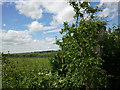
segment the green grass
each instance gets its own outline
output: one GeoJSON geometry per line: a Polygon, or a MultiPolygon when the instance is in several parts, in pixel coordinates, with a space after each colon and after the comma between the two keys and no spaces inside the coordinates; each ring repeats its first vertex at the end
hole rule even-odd
{"type": "Polygon", "coordinates": [[[47,59],[49,58],[45,58],[33,57],[18,57],[20,58],[15,57],[13,58],[8,58],[8,59],[10,62],[11,63],[16,66],[14,67],[19,70],[29,71],[34,70],[50,70],[51,69],[49,60],[47,59]]]}
{"type": "Polygon", "coordinates": [[[1,73],[2,75],[1,71],[2,73],[2,60],[0,60],[0,90],[2,87],[2,78],[1,73]]]}
{"type": "Polygon", "coordinates": [[[3,71],[2,76],[3,74],[2,79],[2,84],[3,88],[34,88],[34,86],[42,86],[40,85],[39,85],[42,79],[43,81],[43,78],[45,78],[49,77],[45,75],[50,72],[51,68],[49,60],[46,56],[46,58],[32,57],[17,57],[19,58],[14,57],[12,58],[6,58],[4,62],[2,67],[3,71]]]}

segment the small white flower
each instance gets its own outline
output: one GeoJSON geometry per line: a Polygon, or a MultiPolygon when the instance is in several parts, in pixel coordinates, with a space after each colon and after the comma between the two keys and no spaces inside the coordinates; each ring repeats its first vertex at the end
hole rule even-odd
{"type": "Polygon", "coordinates": [[[51,73],[50,71],[47,75],[46,73],[47,76],[52,74],[51,73]]]}
{"type": "Polygon", "coordinates": [[[44,73],[41,73],[42,76],[44,73]]]}
{"type": "Polygon", "coordinates": [[[38,75],[43,75],[44,73],[39,72],[38,75]]]}
{"type": "Polygon", "coordinates": [[[73,34],[75,33],[71,33],[71,36],[75,35],[73,34]]]}
{"type": "Polygon", "coordinates": [[[50,74],[45,74],[48,76],[50,74]]]}
{"type": "Polygon", "coordinates": [[[64,80],[59,80],[59,82],[62,82],[64,80]]]}
{"type": "Polygon", "coordinates": [[[40,73],[39,71],[38,75],[42,74],[40,73]]]}

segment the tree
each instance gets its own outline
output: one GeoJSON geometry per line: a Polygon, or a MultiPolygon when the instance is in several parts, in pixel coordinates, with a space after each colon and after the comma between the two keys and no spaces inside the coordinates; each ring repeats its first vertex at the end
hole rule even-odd
{"type": "Polygon", "coordinates": [[[120,85],[120,30],[119,26],[114,26],[113,28],[109,29],[108,33],[106,34],[107,36],[103,42],[101,42],[101,46],[105,46],[103,48],[102,60],[103,58],[104,62],[102,66],[104,70],[105,69],[106,70],[108,77],[108,84],[111,88],[112,89],[117,90],[115,89],[119,90],[118,89],[120,85]]]}
{"type": "Polygon", "coordinates": [[[58,73],[58,77],[59,75],[63,80],[64,84],[62,88],[67,87],[80,87],[84,86],[87,88],[85,89],[96,88],[105,88],[106,86],[106,76],[105,71],[101,68],[102,64],[104,61],[99,54],[101,53],[94,48],[98,47],[99,49],[100,45],[100,42],[103,40],[100,40],[101,32],[105,26],[106,24],[106,22],[101,20],[95,16],[94,15],[97,11],[101,11],[97,8],[99,7],[94,8],[89,5],[89,2],[69,2],[71,6],[73,6],[75,13],[76,13],[74,17],[76,21],[76,22],[71,25],[66,22],[64,22],[64,28],[60,30],[62,31],[59,33],[63,34],[63,33],[65,34],[62,38],[61,40],[57,40],[55,44],[59,45],[60,49],[56,55],[52,60],[51,63],[53,68],[53,72],[58,73]],[[84,18],[85,14],[89,15],[87,16],[89,17],[84,18]],[[83,13],[82,11],[81,13],[81,9],[84,9],[83,13]]]}

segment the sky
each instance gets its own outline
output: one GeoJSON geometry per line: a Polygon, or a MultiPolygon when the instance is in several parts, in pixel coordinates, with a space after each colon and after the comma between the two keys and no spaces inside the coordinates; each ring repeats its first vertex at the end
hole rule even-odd
{"type": "MultiPolygon", "coordinates": [[[[73,17],[75,13],[72,7],[64,0],[57,0],[53,2],[53,0],[20,0],[22,1],[14,0],[8,0],[7,2],[4,0],[0,1],[0,25],[1,23],[0,32],[0,40],[1,38],[0,45],[0,50],[4,53],[8,53],[6,52],[10,51],[10,53],[15,53],[32,52],[39,51],[54,50],[58,50],[59,48],[59,46],[55,45],[55,37],[59,38],[58,39],[62,37],[62,35],[58,33],[63,27],[63,23],[64,21],[68,21],[70,23],[74,22],[74,18],[73,17]]],[[[103,11],[99,13],[97,13],[97,16],[102,17],[104,17],[111,22],[109,22],[110,27],[113,24],[118,24],[118,3],[116,2],[120,1],[120,0],[114,0],[114,2],[111,0],[108,2],[104,2],[103,0],[99,0],[99,2],[91,2],[90,5],[92,5],[94,8],[97,4],[98,6],[98,7],[102,9],[103,11]]]]}

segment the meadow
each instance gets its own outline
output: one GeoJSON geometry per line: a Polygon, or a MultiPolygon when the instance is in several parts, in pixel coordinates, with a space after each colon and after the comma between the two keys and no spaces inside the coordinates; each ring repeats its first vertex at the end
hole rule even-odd
{"type": "Polygon", "coordinates": [[[48,78],[48,74],[49,76],[51,72],[50,58],[49,60],[50,57],[45,57],[46,53],[43,53],[45,54],[41,57],[13,57],[12,55],[8,57],[3,55],[4,57],[3,56],[2,72],[2,88],[38,88],[36,87],[40,88],[44,88],[41,84],[43,83],[43,79],[46,78],[48,78]]]}
{"type": "Polygon", "coordinates": [[[14,67],[18,70],[23,70],[27,72],[27,71],[36,70],[50,70],[51,69],[50,64],[50,63],[47,57],[41,57],[43,58],[37,57],[17,57],[19,58],[15,57],[10,57],[12,58],[8,58],[10,64],[13,65],[14,65],[14,67]]]}
{"type": "Polygon", "coordinates": [[[2,75],[1,77],[2,73],[1,70],[2,72],[2,60],[0,58],[0,90],[2,87],[2,75]]]}

